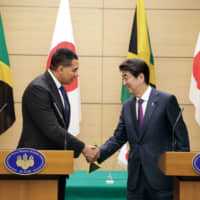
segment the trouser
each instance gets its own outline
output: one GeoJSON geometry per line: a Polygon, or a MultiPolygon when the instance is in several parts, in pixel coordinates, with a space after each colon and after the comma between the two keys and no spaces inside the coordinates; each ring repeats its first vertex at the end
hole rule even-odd
{"type": "Polygon", "coordinates": [[[58,180],[58,200],[64,200],[65,198],[65,194],[66,180],[67,176],[63,175],[64,176],[60,176],[58,180]]]}
{"type": "Polygon", "coordinates": [[[148,182],[142,169],[141,167],[140,172],[138,183],[135,190],[131,191],[128,190],[127,193],[127,200],[173,200],[173,191],[171,190],[156,190],[152,188],[148,182]]]}

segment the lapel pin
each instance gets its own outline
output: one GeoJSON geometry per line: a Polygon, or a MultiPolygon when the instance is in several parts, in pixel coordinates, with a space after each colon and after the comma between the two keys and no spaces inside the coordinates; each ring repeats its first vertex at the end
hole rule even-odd
{"type": "Polygon", "coordinates": [[[152,103],[152,107],[154,107],[156,103],[155,99],[152,103]]]}

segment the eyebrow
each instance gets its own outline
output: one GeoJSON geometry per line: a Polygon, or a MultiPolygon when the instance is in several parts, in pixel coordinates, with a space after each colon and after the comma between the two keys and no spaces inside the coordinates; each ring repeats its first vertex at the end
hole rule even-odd
{"type": "Polygon", "coordinates": [[[79,67],[75,68],[74,69],[73,71],[78,71],[79,67]]]}
{"type": "Polygon", "coordinates": [[[127,74],[123,74],[122,77],[127,77],[129,75],[127,74]]]}

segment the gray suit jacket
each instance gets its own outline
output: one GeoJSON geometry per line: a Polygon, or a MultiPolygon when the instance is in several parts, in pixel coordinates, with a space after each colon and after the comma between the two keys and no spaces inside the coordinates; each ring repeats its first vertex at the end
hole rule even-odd
{"type": "MultiPolygon", "coordinates": [[[[152,90],[148,102],[142,126],[141,134],[139,133],[136,115],[136,98],[132,97],[125,102],[122,109],[120,119],[116,130],[111,138],[107,140],[105,144],[100,147],[100,151],[101,155],[99,161],[100,163],[106,159],[119,149],[122,145],[128,141],[130,146],[130,149],[128,161],[128,181],[127,186],[129,190],[135,189],[138,180],[140,167],[141,165],[150,185],[155,189],[172,189],[173,185],[173,178],[165,176],[158,167],[158,157],[164,152],[172,150],[172,128],[180,111],[177,100],[176,100],[175,96],[162,92],[152,88],[152,90]]],[[[176,151],[189,151],[189,142],[187,129],[181,116],[175,130],[176,146],[176,151]]]]}
{"type": "MultiPolygon", "coordinates": [[[[22,102],[23,126],[22,134],[17,148],[28,147],[38,149],[63,150],[65,137],[67,141],[67,149],[74,150],[75,154],[77,158],[82,151],[84,147],[84,143],[79,140],[68,132],[68,128],[69,124],[66,124],[64,116],[64,109],[59,93],[53,80],[49,73],[46,71],[44,74],[38,77],[29,84],[25,91],[23,95],[22,102]]],[[[70,113],[70,104],[69,106],[69,111],[70,113]]]]}

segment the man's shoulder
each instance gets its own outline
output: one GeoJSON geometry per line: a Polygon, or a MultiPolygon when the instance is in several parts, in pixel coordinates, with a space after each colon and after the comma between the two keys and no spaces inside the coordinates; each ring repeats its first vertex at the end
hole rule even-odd
{"type": "Polygon", "coordinates": [[[45,71],[45,73],[38,76],[33,80],[31,82],[29,85],[30,86],[37,86],[35,87],[39,86],[38,87],[48,88],[49,86],[48,87],[49,83],[48,79],[47,74],[45,71]]]}
{"type": "Polygon", "coordinates": [[[165,98],[169,98],[173,96],[176,96],[174,95],[163,91],[153,88],[152,89],[152,93],[156,94],[154,95],[159,95],[161,97],[165,98]]]}
{"type": "Polygon", "coordinates": [[[37,92],[38,90],[45,91],[50,91],[51,89],[50,84],[47,78],[46,77],[45,73],[46,74],[45,72],[44,74],[42,74],[38,76],[30,82],[28,86],[26,88],[24,92],[24,93],[29,92],[37,92]]]}
{"type": "Polygon", "coordinates": [[[177,97],[173,94],[172,94],[165,92],[155,89],[153,89],[152,92],[153,93],[152,96],[153,98],[167,104],[170,103],[171,105],[172,101],[174,103],[178,103],[177,97]]]}
{"type": "Polygon", "coordinates": [[[133,104],[134,99],[135,101],[135,96],[133,96],[123,102],[123,106],[130,105],[132,102],[133,104]]]}

